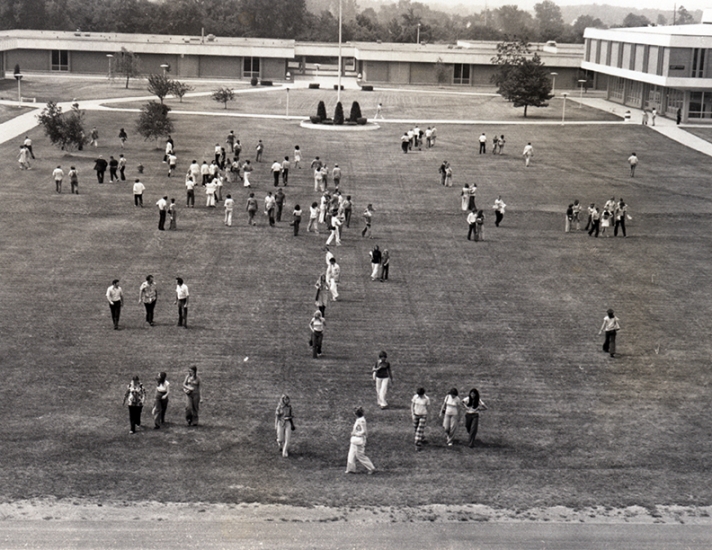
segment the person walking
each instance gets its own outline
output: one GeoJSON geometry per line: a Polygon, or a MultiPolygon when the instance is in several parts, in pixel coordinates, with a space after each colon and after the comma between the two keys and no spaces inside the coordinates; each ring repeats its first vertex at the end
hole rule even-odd
{"type": "Polygon", "coordinates": [[[369,203],[366,208],[363,214],[364,222],[364,227],[361,233],[362,237],[366,237],[368,234],[368,238],[373,238],[371,231],[372,222],[373,214],[374,210],[372,204],[369,203]]]}
{"type": "Polygon", "coordinates": [[[381,260],[380,281],[383,282],[387,280],[389,275],[390,257],[389,249],[385,249],[382,251],[381,260]]]}
{"type": "Polygon", "coordinates": [[[454,438],[460,419],[460,410],[462,407],[462,403],[458,395],[458,391],[456,388],[452,388],[445,397],[443,404],[441,408],[440,415],[443,419],[443,428],[445,432],[447,445],[452,446],[454,442],[454,438]]]}
{"type": "Polygon", "coordinates": [[[23,143],[24,148],[26,149],[33,160],[36,158],[33,151],[33,147],[31,138],[28,137],[30,136],[26,136],[23,143]]]}
{"type": "Polygon", "coordinates": [[[574,214],[573,209],[573,203],[569,204],[566,210],[565,217],[565,226],[564,230],[566,234],[567,233],[570,232],[572,221],[573,223],[573,218],[574,214]]]}
{"type": "Polygon", "coordinates": [[[481,399],[479,392],[476,388],[472,388],[466,397],[462,400],[462,404],[465,411],[465,426],[469,437],[468,440],[468,446],[471,448],[475,446],[475,442],[478,430],[479,416],[480,411],[487,410],[487,407],[481,399]]]}
{"type": "Polygon", "coordinates": [[[310,208],[310,215],[309,222],[307,228],[307,233],[312,231],[318,235],[319,233],[318,228],[319,206],[317,202],[313,202],[310,208]]]}
{"type": "Polygon", "coordinates": [[[294,168],[297,169],[301,169],[301,165],[302,157],[301,150],[299,145],[295,145],[293,157],[294,157],[294,168]]]}
{"type": "Polygon", "coordinates": [[[533,147],[530,141],[524,148],[523,152],[523,156],[525,161],[525,166],[528,167],[530,166],[530,162],[533,155],[534,154],[533,147]]]}
{"type": "Polygon", "coordinates": [[[61,194],[62,182],[65,175],[59,164],[53,171],[52,176],[55,183],[56,192],[61,194]]]}
{"type": "Polygon", "coordinates": [[[340,277],[340,267],[335,258],[331,256],[326,272],[326,280],[329,285],[330,291],[332,295],[332,301],[337,301],[339,295],[338,290],[338,285],[340,277]]]}
{"type": "Polygon", "coordinates": [[[447,169],[449,166],[449,164],[447,160],[443,160],[443,161],[438,170],[439,176],[440,174],[440,179],[441,185],[445,186],[446,182],[447,169]]]}
{"type": "Polygon", "coordinates": [[[23,144],[20,148],[18,156],[18,161],[22,170],[27,170],[32,169],[29,160],[29,150],[23,144]]]}
{"type": "Polygon", "coordinates": [[[290,165],[289,157],[285,156],[281,164],[281,168],[282,182],[285,187],[288,185],[288,180],[290,165]]]}
{"type": "Polygon", "coordinates": [[[144,305],[146,312],[146,321],[150,326],[154,326],[154,312],[158,295],[157,286],[152,275],[148,275],[145,281],[141,285],[139,291],[139,303],[144,305]]]}
{"type": "Polygon", "coordinates": [[[177,208],[175,198],[171,198],[171,202],[168,206],[169,228],[167,229],[174,231],[177,229],[177,208]]]}
{"type": "Polygon", "coordinates": [[[597,207],[593,207],[593,210],[591,214],[591,223],[590,228],[587,235],[592,236],[595,232],[595,238],[599,238],[601,219],[601,213],[597,207]]]}
{"type": "Polygon", "coordinates": [[[182,278],[179,277],[175,279],[177,283],[176,290],[176,299],[174,304],[178,306],[178,326],[182,326],[187,329],[188,327],[187,322],[188,312],[189,290],[182,278]]]}
{"type": "Polygon", "coordinates": [[[371,280],[375,281],[380,278],[380,271],[382,256],[381,252],[377,244],[369,253],[371,261],[371,280]]]}
{"type": "Polygon", "coordinates": [[[138,375],[135,375],[127,387],[127,389],[123,399],[123,404],[128,405],[130,425],[130,429],[129,434],[135,434],[136,428],[141,426],[141,416],[143,407],[145,403],[145,389],[141,383],[138,375]]]}
{"type": "Polygon", "coordinates": [[[614,311],[612,309],[608,309],[607,314],[604,318],[603,323],[599,331],[599,335],[603,332],[605,332],[605,340],[602,348],[604,352],[609,353],[611,357],[614,357],[616,352],[616,339],[617,331],[620,330],[620,326],[619,319],[614,315],[614,311]]]}
{"type": "Polygon", "coordinates": [[[264,145],[261,139],[259,139],[256,148],[256,162],[261,162],[264,151],[264,145]]]}
{"type": "Polygon", "coordinates": [[[194,208],[195,204],[195,180],[192,174],[186,177],[185,185],[186,187],[186,207],[194,208]]]}
{"type": "Polygon", "coordinates": [[[294,236],[298,236],[300,223],[301,223],[302,211],[299,204],[296,204],[292,213],[292,221],[290,225],[293,227],[294,236]]]}
{"type": "Polygon", "coordinates": [[[274,197],[271,192],[268,192],[264,200],[264,211],[267,216],[270,227],[275,227],[275,217],[276,201],[274,197]]]}
{"type": "Polygon", "coordinates": [[[321,357],[322,353],[323,334],[325,326],[325,322],[320,311],[316,311],[309,323],[309,327],[311,332],[310,345],[312,348],[313,358],[321,357]]]}
{"type": "Polygon", "coordinates": [[[479,154],[485,154],[486,152],[486,148],[487,138],[485,133],[484,132],[480,135],[479,140],[479,154]]]}
{"type": "Polygon", "coordinates": [[[134,202],[135,206],[139,207],[143,207],[143,194],[145,190],[144,184],[137,177],[133,185],[133,190],[134,202]]]}
{"type": "Polygon", "coordinates": [[[493,207],[495,211],[495,226],[498,227],[502,221],[504,216],[506,205],[502,199],[500,194],[495,201],[493,207]]]}
{"type": "Polygon", "coordinates": [[[477,213],[474,211],[469,211],[466,220],[468,224],[468,230],[467,239],[470,240],[476,235],[477,219],[477,213]]]}
{"type": "Polygon", "coordinates": [[[627,213],[627,206],[622,197],[617,204],[615,208],[615,215],[614,213],[615,220],[614,233],[614,237],[617,237],[619,229],[620,228],[622,232],[623,237],[626,238],[626,228],[625,226],[626,218],[632,219],[627,213]]]}
{"type": "Polygon", "coordinates": [[[382,110],[383,108],[382,103],[379,102],[377,105],[376,112],[374,116],[374,121],[379,119],[384,120],[383,113],[382,115],[382,110]]]}
{"type": "Polygon", "coordinates": [[[71,166],[69,171],[68,176],[70,180],[71,192],[73,194],[79,194],[78,189],[78,173],[77,169],[73,166],[71,166]]]}
{"type": "Polygon", "coordinates": [[[277,160],[274,160],[272,165],[270,169],[273,175],[273,181],[274,187],[278,187],[279,185],[280,178],[282,167],[281,163],[277,160]]]}
{"type": "Polygon", "coordinates": [[[159,216],[158,229],[162,231],[165,229],[165,225],[166,217],[168,206],[168,197],[164,195],[156,204],[159,212],[159,216]]]}
{"type": "Polygon", "coordinates": [[[117,159],[110,155],[110,159],[108,164],[109,168],[110,178],[110,183],[113,183],[115,181],[119,182],[119,178],[117,172],[119,163],[117,159]]]}
{"type": "Polygon", "coordinates": [[[428,413],[428,408],[430,404],[430,398],[427,396],[424,388],[420,387],[417,390],[411,401],[411,413],[415,434],[415,443],[416,451],[420,451],[424,443],[426,443],[425,436],[425,430],[428,413]]]}
{"type": "Polygon", "coordinates": [[[119,330],[119,324],[121,309],[123,302],[123,292],[119,284],[119,279],[113,279],[111,286],[107,287],[106,295],[109,305],[113,324],[115,330],[119,330]]]}
{"type": "Polygon", "coordinates": [[[248,225],[252,225],[252,226],[256,225],[255,218],[256,213],[258,208],[258,203],[254,196],[254,193],[250,193],[246,205],[246,210],[248,214],[248,225]]]}
{"type": "Polygon", "coordinates": [[[656,108],[653,108],[651,112],[651,120],[652,126],[655,126],[656,116],[657,118],[657,112],[656,108]]]}
{"type": "Polygon", "coordinates": [[[234,201],[231,196],[231,194],[228,194],[224,203],[225,214],[224,217],[224,224],[229,227],[232,226],[232,219],[234,208],[234,201]]]}
{"type": "Polygon", "coordinates": [[[170,385],[166,372],[160,372],[156,381],[157,383],[154,398],[154,404],[152,410],[152,415],[154,419],[154,429],[158,429],[165,424],[165,417],[167,410],[169,401],[170,385]]]}
{"type": "Polygon", "coordinates": [[[500,137],[498,141],[498,151],[499,155],[502,155],[505,144],[506,143],[504,135],[500,135],[500,137]]]}
{"type": "Polygon", "coordinates": [[[295,430],[293,419],[293,412],[289,396],[283,393],[278,403],[275,413],[275,427],[277,434],[277,442],[283,458],[289,457],[289,448],[291,440],[291,432],[295,430]]]}
{"type": "Polygon", "coordinates": [[[630,177],[634,178],[636,168],[639,162],[639,160],[635,152],[633,152],[628,158],[627,160],[629,164],[630,168],[630,177]]]}
{"type": "Polygon", "coordinates": [[[108,162],[102,157],[104,156],[99,156],[95,161],[94,169],[97,174],[97,180],[99,184],[104,184],[104,177],[106,170],[108,166],[108,162]]]}
{"type": "Polygon", "coordinates": [[[373,474],[375,471],[375,467],[372,462],[365,454],[365,448],[368,434],[366,421],[362,407],[357,407],[354,412],[356,420],[351,432],[349,454],[348,452],[346,473],[356,473],[356,459],[367,469],[367,474],[373,474]]]}
{"type": "Polygon", "coordinates": [[[185,413],[188,426],[197,426],[199,419],[199,412],[201,397],[201,381],[197,373],[197,366],[191,366],[188,371],[183,383],[183,390],[186,396],[186,408],[185,413]]]}
{"type": "Polygon", "coordinates": [[[217,184],[217,179],[213,179],[207,182],[205,186],[206,202],[206,207],[211,208],[215,208],[216,204],[215,197],[218,185],[217,184]]]}
{"type": "Polygon", "coordinates": [[[286,198],[286,196],[282,189],[283,188],[278,188],[278,189],[274,197],[276,210],[275,217],[277,222],[281,222],[281,219],[284,205],[286,198]]]}
{"type": "Polygon", "coordinates": [[[90,133],[90,144],[96,148],[98,145],[99,133],[96,127],[93,127],[90,133]]]}
{"type": "Polygon", "coordinates": [[[315,305],[321,314],[324,319],[325,315],[326,306],[328,302],[329,290],[329,286],[327,282],[325,273],[322,273],[319,277],[314,286],[316,289],[315,301],[315,305]]]}
{"type": "Polygon", "coordinates": [[[576,230],[579,231],[580,229],[580,215],[582,208],[580,202],[577,198],[572,205],[572,222],[575,226],[576,230]]]}
{"type": "MultiPolygon", "coordinates": [[[[118,165],[119,175],[121,181],[125,181],[126,179],[125,175],[125,171],[127,163],[127,160],[123,154],[120,154],[118,161],[118,165]]],[[[175,168],[175,164],[174,163],[173,168],[175,168]]]]}
{"type": "Polygon", "coordinates": [[[476,226],[475,230],[474,239],[476,242],[484,240],[484,236],[483,232],[484,228],[484,210],[478,210],[476,218],[476,226]]]}
{"type": "Polygon", "coordinates": [[[128,137],[126,132],[124,128],[121,128],[118,137],[120,141],[120,145],[123,150],[128,137]]]}
{"type": "Polygon", "coordinates": [[[376,385],[377,402],[380,408],[384,409],[388,408],[387,398],[387,394],[389,386],[393,381],[391,366],[387,359],[387,353],[384,351],[380,351],[378,359],[372,370],[372,375],[376,385]]]}

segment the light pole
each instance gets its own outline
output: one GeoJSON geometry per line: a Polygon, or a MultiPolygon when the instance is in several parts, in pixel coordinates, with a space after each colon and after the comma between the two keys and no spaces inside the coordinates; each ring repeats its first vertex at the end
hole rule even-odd
{"type": "Polygon", "coordinates": [[[562,94],[563,98],[563,102],[562,121],[562,125],[564,125],[565,121],[566,104],[566,100],[568,96],[568,93],[564,93],[562,94]]]}
{"type": "Polygon", "coordinates": [[[342,69],[342,8],[342,0],[339,0],[339,22],[338,45],[338,69],[337,92],[337,103],[340,102],[341,83],[342,69]]]}
{"type": "Polygon", "coordinates": [[[416,44],[420,44],[420,35],[421,23],[418,23],[417,26],[417,31],[416,44]]]}
{"type": "MultiPolygon", "coordinates": [[[[288,119],[289,115],[289,94],[290,88],[286,86],[286,116],[288,119]]],[[[291,80],[291,73],[288,71],[286,74],[286,81],[289,83],[291,80]]]]}
{"type": "Polygon", "coordinates": [[[22,102],[21,99],[21,81],[23,77],[24,76],[20,73],[15,73],[14,76],[16,78],[18,86],[18,107],[21,107],[22,102]]]}
{"type": "Polygon", "coordinates": [[[107,54],[106,56],[108,60],[108,79],[110,83],[112,78],[113,77],[112,66],[112,61],[114,56],[111,54],[107,54]]]}
{"type": "Polygon", "coordinates": [[[581,108],[582,102],[583,93],[584,85],[587,81],[586,79],[579,79],[578,82],[580,86],[580,99],[579,108],[581,108]]]}
{"type": "Polygon", "coordinates": [[[552,91],[552,95],[556,96],[555,95],[555,88],[556,78],[558,75],[558,73],[556,72],[551,72],[550,74],[553,78],[552,91]]]}
{"type": "Polygon", "coordinates": [[[165,64],[161,64],[160,67],[163,71],[163,75],[165,78],[167,71],[167,70],[169,67],[169,65],[164,63],[165,64]]]}

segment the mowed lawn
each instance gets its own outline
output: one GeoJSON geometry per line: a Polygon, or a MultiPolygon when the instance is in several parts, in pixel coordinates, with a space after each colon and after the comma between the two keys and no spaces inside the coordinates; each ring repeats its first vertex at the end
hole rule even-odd
{"type": "MultiPolygon", "coordinates": [[[[440,125],[435,149],[402,155],[398,138],[408,126],[385,123],[380,130],[348,133],[301,129],[296,122],[174,115],[180,177],[191,159],[211,158],[213,145],[234,128],[251,159],[258,139],[264,140],[267,152],[252,177],[259,200],[272,188],[268,165],[302,145],[305,168],[291,171],[284,221],[272,229],[261,214],[256,228],[246,226],[244,188],[226,187],[238,201],[234,227],[222,225],[222,208],[206,210],[200,189],[195,210],[184,209],[183,177],[167,179],[160,149],[133,136],[134,114],[89,111],[86,125],[100,128],[101,147],[67,156],[49,144],[38,128],[31,133],[38,158],[29,172],[18,171],[15,142],[1,145],[0,320],[3,383],[0,499],[48,496],[123,501],[282,502],[299,505],[406,505],[472,502],[519,509],[550,505],[711,504],[709,403],[712,314],[710,248],[712,200],[707,159],[639,125],[546,126],[440,125]],[[355,219],[335,253],[342,268],[341,301],[328,306],[323,358],[313,360],[307,344],[315,281],[324,268],[324,235],[302,234],[295,239],[286,221],[296,201],[304,208],[317,198],[307,165],[315,155],[344,168],[343,189],[355,198],[355,219]],[[436,414],[447,390],[455,385],[463,393],[477,386],[489,408],[481,417],[478,447],[446,447],[436,414]],[[564,211],[572,199],[600,204],[612,196],[625,198],[631,213],[628,239],[590,238],[583,232],[563,233],[564,211]],[[151,430],[150,403],[144,410],[145,431],[129,436],[127,409],[120,404],[131,375],[139,374],[151,396],[156,373],[165,370],[172,385],[167,429],[151,430]],[[370,432],[367,451],[379,470],[375,476],[343,475],[355,405],[364,405],[370,432]],[[118,155],[118,128],[130,130],[128,182],[98,185],[91,170],[96,154],[118,155]],[[485,242],[468,242],[459,196],[462,183],[478,182],[478,206],[486,211],[485,242]],[[274,438],[274,409],[282,391],[292,396],[296,426],[290,458],[281,458],[274,438]],[[200,427],[185,426],[180,386],[188,366],[197,365],[204,385],[200,427]],[[408,402],[421,385],[432,399],[425,451],[415,454],[408,402]],[[378,409],[370,369],[381,349],[388,351],[395,379],[386,411],[378,409]],[[609,306],[620,316],[619,358],[603,354],[598,329],[609,306]],[[150,272],[160,289],[155,328],[145,326],[137,288],[150,272]],[[54,193],[51,171],[74,163],[81,171],[80,196],[54,193]],[[376,244],[391,251],[391,279],[385,284],[370,282],[368,251],[376,244]],[[157,232],[156,200],[165,193],[180,206],[177,232],[157,232]],[[104,291],[118,277],[126,295],[121,331],[113,331],[104,291]],[[178,275],[190,286],[190,330],[177,327],[173,290],[178,275]],[[475,142],[480,132],[506,134],[505,156],[476,155],[475,142]],[[133,207],[131,185],[139,161],[145,165],[145,208],[133,207]],[[373,241],[360,238],[360,212],[368,202],[374,205],[373,241]],[[442,188],[436,169],[444,158],[453,165],[455,187],[442,188]],[[494,228],[491,204],[500,193],[508,206],[502,227],[494,228]],[[633,149],[641,158],[636,179],[629,178],[626,159],[633,149]],[[527,140],[536,147],[532,166],[526,170],[520,154],[527,140]]],[[[454,96],[443,97],[438,111],[426,100],[433,117],[450,119],[460,106],[454,96]]],[[[466,118],[488,118],[487,105],[469,110],[466,118]]],[[[416,107],[391,118],[424,117],[416,107]]]]}

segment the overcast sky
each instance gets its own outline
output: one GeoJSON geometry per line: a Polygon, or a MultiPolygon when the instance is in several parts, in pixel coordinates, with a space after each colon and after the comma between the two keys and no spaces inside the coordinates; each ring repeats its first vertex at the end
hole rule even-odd
{"type": "MultiPolygon", "coordinates": [[[[516,5],[523,9],[532,10],[533,6],[543,0],[470,0],[466,1],[460,0],[416,0],[433,7],[437,4],[452,6],[463,5],[466,12],[480,12],[486,6],[491,9],[507,5],[516,5]]],[[[583,5],[590,4],[609,5],[623,7],[658,9],[671,11],[674,9],[675,1],[650,0],[642,3],[631,0],[562,0],[554,2],[560,6],[569,5],[583,5]]],[[[683,5],[689,10],[712,8],[712,0],[677,0],[677,6],[683,5]]]]}

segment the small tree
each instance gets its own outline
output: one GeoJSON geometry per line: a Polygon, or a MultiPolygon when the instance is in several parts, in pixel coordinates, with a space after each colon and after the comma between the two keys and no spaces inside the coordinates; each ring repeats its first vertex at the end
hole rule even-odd
{"type": "Polygon", "coordinates": [[[349,117],[349,121],[355,122],[360,118],[362,118],[362,115],[359,103],[355,100],[352,104],[349,117]]]}
{"type": "Polygon", "coordinates": [[[344,114],[343,107],[341,102],[337,102],[335,109],[334,118],[334,124],[337,125],[343,125],[344,123],[344,114]]]}
{"type": "Polygon", "coordinates": [[[142,107],[136,127],[136,131],[147,140],[152,139],[157,140],[161,137],[170,135],[174,130],[173,124],[168,115],[170,108],[164,104],[153,101],[150,101],[142,107]]]}
{"type": "Polygon", "coordinates": [[[217,90],[211,96],[214,101],[224,104],[224,108],[227,109],[227,102],[234,100],[234,92],[231,88],[225,87],[217,90]]]}
{"type": "Polygon", "coordinates": [[[171,79],[164,75],[160,74],[152,74],[148,76],[148,84],[147,88],[150,93],[157,96],[162,104],[164,99],[164,98],[172,92],[173,88],[173,83],[171,79]]]}
{"type": "Polygon", "coordinates": [[[325,105],[323,101],[319,101],[317,108],[317,117],[318,117],[322,120],[326,120],[327,118],[326,109],[325,105]]]}
{"type": "Polygon", "coordinates": [[[114,72],[119,75],[126,78],[125,88],[128,89],[130,79],[140,76],[140,63],[138,55],[131,52],[122,47],[120,53],[114,56],[114,72]]]}
{"type": "Polygon", "coordinates": [[[63,150],[71,150],[77,148],[82,148],[87,142],[83,126],[83,113],[77,109],[73,109],[68,113],[63,113],[61,107],[59,107],[51,100],[37,117],[39,123],[43,128],[46,136],[50,139],[51,143],[59,147],[63,150]]]}
{"type": "Polygon", "coordinates": [[[194,89],[193,87],[183,82],[177,81],[171,81],[171,93],[175,96],[179,97],[181,104],[183,98],[186,94],[194,89]]]}
{"type": "Polygon", "coordinates": [[[437,58],[435,66],[435,74],[438,85],[444,85],[447,81],[447,75],[448,77],[447,69],[441,58],[437,58]]]}

